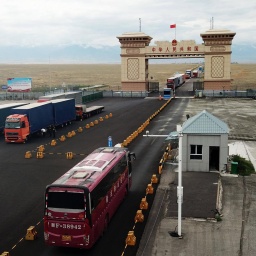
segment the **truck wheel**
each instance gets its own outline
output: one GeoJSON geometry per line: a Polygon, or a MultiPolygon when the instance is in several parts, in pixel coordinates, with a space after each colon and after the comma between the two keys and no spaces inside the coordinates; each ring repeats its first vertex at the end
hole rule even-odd
{"type": "Polygon", "coordinates": [[[28,137],[27,135],[24,141],[24,144],[28,142],[28,137]]]}

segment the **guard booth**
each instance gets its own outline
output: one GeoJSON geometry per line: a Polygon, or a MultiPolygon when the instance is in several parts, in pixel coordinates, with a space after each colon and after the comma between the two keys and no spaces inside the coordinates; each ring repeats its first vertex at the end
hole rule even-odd
{"type": "Polygon", "coordinates": [[[228,139],[229,129],[228,125],[218,118],[207,111],[203,110],[202,112],[194,116],[190,117],[183,123],[182,128],[182,171],[200,171],[204,172],[213,171],[222,171],[227,164],[228,154],[228,139]]]}

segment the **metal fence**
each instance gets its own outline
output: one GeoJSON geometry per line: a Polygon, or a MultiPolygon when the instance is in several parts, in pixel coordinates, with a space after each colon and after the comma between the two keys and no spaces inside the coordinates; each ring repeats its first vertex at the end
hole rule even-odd
{"type": "Polygon", "coordinates": [[[148,97],[149,93],[150,92],[144,91],[116,91],[110,90],[112,91],[103,91],[103,97],[112,97],[116,98],[114,97],[121,98],[119,97],[124,98],[141,98],[148,97]]]}
{"type": "Polygon", "coordinates": [[[201,97],[207,97],[226,98],[251,98],[256,99],[256,91],[254,90],[239,91],[235,90],[228,91],[224,90],[196,90],[195,92],[195,96],[200,98],[201,97]]]}
{"type": "MultiPolygon", "coordinates": [[[[147,97],[150,93],[146,91],[112,91],[114,90],[107,91],[103,90],[105,91],[81,91],[82,93],[82,98],[83,103],[92,101],[105,97],[110,97],[117,98],[115,97],[121,98],[119,97],[126,98],[140,98],[147,97]]],[[[55,93],[57,94],[64,93],[63,91],[57,90],[53,92],[23,92],[25,93],[19,92],[0,92],[0,101],[8,100],[12,100],[16,101],[21,100],[38,100],[40,97],[50,95],[55,93]]]]}
{"type": "Polygon", "coordinates": [[[40,96],[44,96],[44,93],[40,92],[28,92],[24,93],[18,92],[3,92],[1,93],[0,94],[0,99],[1,101],[8,100],[12,100],[16,101],[21,100],[35,100],[39,99],[40,96]]]}
{"type": "MultiPolygon", "coordinates": [[[[237,91],[237,90],[228,91],[222,90],[197,90],[193,91],[186,91],[176,92],[176,96],[190,97],[193,96],[200,98],[203,97],[230,98],[251,98],[256,99],[256,90],[237,91]]],[[[82,102],[84,103],[94,101],[104,97],[121,98],[141,98],[157,96],[159,93],[150,93],[146,91],[115,91],[111,90],[109,91],[105,90],[103,91],[82,91],[82,102]]],[[[9,100],[17,101],[22,100],[37,100],[41,97],[49,94],[49,92],[28,92],[24,93],[14,92],[2,92],[0,95],[0,101],[9,100]]]]}

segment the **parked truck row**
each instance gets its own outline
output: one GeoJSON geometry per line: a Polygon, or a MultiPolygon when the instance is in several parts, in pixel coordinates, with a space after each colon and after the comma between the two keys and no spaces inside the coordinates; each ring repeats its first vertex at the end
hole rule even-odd
{"type": "Polygon", "coordinates": [[[25,103],[19,106],[14,106],[6,111],[4,133],[6,142],[19,143],[26,142],[32,134],[40,133],[42,129],[46,129],[50,127],[54,127],[66,125],[74,120],[81,120],[89,117],[96,114],[100,113],[105,108],[102,106],[96,106],[88,108],[82,105],[76,106],[74,99],[56,99],[49,101],[29,104],[25,103]],[[80,107],[82,109],[80,112],[80,107]]]}

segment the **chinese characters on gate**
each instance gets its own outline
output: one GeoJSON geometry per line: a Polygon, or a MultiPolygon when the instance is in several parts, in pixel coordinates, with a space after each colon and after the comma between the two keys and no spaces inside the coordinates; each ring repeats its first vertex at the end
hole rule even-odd
{"type": "Polygon", "coordinates": [[[163,51],[163,53],[172,52],[197,52],[199,51],[198,46],[190,47],[192,46],[186,46],[188,47],[181,46],[179,47],[175,46],[169,47],[167,46],[166,48],[160,47],[156,48],[158,47],[153,47],[152,50],[154,53],[158,51],[162,53],[163,51]]]}

